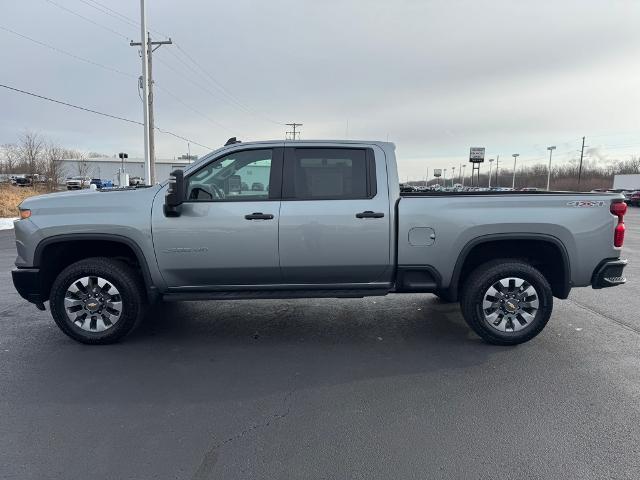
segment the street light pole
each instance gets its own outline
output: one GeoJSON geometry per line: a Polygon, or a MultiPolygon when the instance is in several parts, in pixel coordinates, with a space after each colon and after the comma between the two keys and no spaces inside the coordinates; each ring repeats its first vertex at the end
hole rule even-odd
{"type": "Polygon", "coordinates": [[[462,167],[461,174],[462,172],[461,179],[463,181],[461,181],[463,188],[464,186],[465,177],[464,173],[464,169],[466,169],[466,164],[463,164],[462,167]]]}
{"type": "Polygon", "coordinates": [[[454,167],[456,166],[452,167],[452,174],[451,179],[452,183],[452,187],[454,186],[455,176],[455,171],[456,167],[454,167]]]}
{"type": "Polygon", "coordinates": [[[555,148],[556,150],[556,146],[551,146],[546,149],[549,151],[549,162],[548,171],[547,186],[546,190],[549,191],[550,189],[550,179],[551,169],[552,153],[555,148]]]}
{"type": "Polygon", "coordinates": [[[488,188],[491,188],[491,184],[492,168],[492,162],[495,160],[493,159],[489,159],[490,168],[489,172],[488,181],[488,188]]]}
{"type": "Polygon", "coordinates": [[[512,154],[512,156],[514,159],[513,175],[512,184],[512,189],[515,190],[515,185],[516,171],[516,167],[517,157],[520,155],[517,153],[512,154]]]}

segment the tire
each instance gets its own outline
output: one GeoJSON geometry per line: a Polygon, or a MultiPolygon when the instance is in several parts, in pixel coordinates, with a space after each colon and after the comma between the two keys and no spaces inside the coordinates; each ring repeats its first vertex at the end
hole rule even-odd
{"type": "Polygon", "coordinates": [[[543,330],[550,318],[553,307],[553,295],[548,281],[540,271],[530,265],[519,260],[505,258],[488,262],[476,268],[470,275],[464,284],[460,301],[463,316],[471,329],[487,342],[496,345],[514,345],[526,342],[534,338],[543,330]]]}
{"type": "Polygon", "coordinates": [[[123,262],[103,257],[93,257],[76,262],[65,268],[57,277],[52,286],[50,296],[50,308],[54,321],[64,333],[76,341],[86,344],[109,344],[119,341],[134,328],[144,311],[144,288],[141,280],[134,270],[123,262]]]}

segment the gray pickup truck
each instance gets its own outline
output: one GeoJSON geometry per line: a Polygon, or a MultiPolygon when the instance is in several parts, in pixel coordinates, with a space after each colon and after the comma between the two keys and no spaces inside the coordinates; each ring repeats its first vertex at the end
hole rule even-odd
{"type": "Polygon", "coordinates": [[[304,298],[309,297],[358,297],[410,292],[431,292],[445,301],[459,301],[463,316],[473,330],[489,343],[509,345],[525,342],[540,333],[550,318],[554,298],[566,299],[572,287],[609,287],[624,283],[625,260],[620,259],[626,208],[622,195],[599,193],[543,192],[400,193],[393,143],[381,142],[339,141],[281,141],[240,143],[231,139],[227,145],[172,175],[170,181],[151,187],[64,192],[29,198],[20,205],[20,219],[15,222],[17,254],[12,280],[20,295],[42,309],[48,300],[53,318],[62,331],[79,342],[94,344],[111,343],[125,336],[153,301],[304,298]]]}

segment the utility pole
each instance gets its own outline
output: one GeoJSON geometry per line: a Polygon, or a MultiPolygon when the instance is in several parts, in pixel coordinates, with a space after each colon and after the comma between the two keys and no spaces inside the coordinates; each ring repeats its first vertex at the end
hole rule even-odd
{"type": "Polygon", "coordinates": [[[455,176],[455,171],[456,167],[454,165],[452,168],[452,173],[453,171],[451,179],[452,183],[451,185],[452,187],[454,186],[455,176]]]}
{"type": "Polygon", "coordinates": [[[549,146],[551,147],[546,147],[549,152],[549,163],[548,170],[547,187],[547,191],[551,190],[550,189],[550,179],[551,169],[552,153],[555,148],[557,147],[553,146],[549,146]]]}
{"type": "Polygon", "coordinates": [[[581,176],[583,160],[585,144],[585,138],[583,135],[582,140],[582,145],[581,150],[579,167],[578,178],[578,191],[580,190],[581,176]]]}
{"type": "Polygon", "coordinates": [[[516,171],[516,167],[517,157],[520,155],[517,153],[512,154],[512,156],[514,159],[513,179],[512,182],[512,189],[515,190],[515,183],[516,171]]]}
{"type": "Polygon", "coordinates": [[[168,44],[172,44],[171,39],[164,41],[152,42],[146,27],[146,13],[145,0],[141,0],[141,42],[130,42],[130,46],[140,46],[142,62],[143,111],[144,119],[145,180],[148,185],[153,185],[155,182],[155,152],[154,131],[155,133],[153,106],[153,87],[152,64],[152,53],[162,45],[168,44]]]}
{"type": "Polygon", "coordinates": [[[490,169],[489,168],[488,184],[488,188],[491,188],[492,167],[492,162],[493,164],[494,159],[489,159],[490,169]]]}
{"type": "Polygon", "coordinates": [[[496,182],[495,186],[498,187],[499,187],[499,175],[498,171],[499,167],[499,155],[497,155],[496,158],[496,182]]]}
{"type": "Polygon", "coordinates": [[[300,132],[295,130],[298,127],[300,127],[304,124],[300,123],[297,123],[293,122],[295,123],[287,123],[286,125],[292,127],[292,131],[290,131],[286,132],[287,135],[291,135],[291,140],[295,140],[300,138],[300,132]]]}
{"type": "Polygon", "coordinates": [[[463,187],[464,187],[464,183],[465,179],[464,169],[466,169],[466,164],[463,164],[462,167],[462,182],[461,182],[463,187]]]}

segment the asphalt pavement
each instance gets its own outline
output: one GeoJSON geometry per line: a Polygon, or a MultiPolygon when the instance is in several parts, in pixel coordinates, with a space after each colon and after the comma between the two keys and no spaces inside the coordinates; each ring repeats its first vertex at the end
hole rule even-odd
{"type": "Polygon", "coordinates": [[[554,313],[546,329],[533,341],[516,347],[498,347],[485,344],[467,328],[456,304],[442,304],[433,295],[398,295],[361,299],[175,303],[155,306],[139,329],[119,345],[83,346],[61,334],[48,314],[21,300],[11,285],[10,271],[15,255],[12,231],[0,231],[0,479],[284,479],[581,478],[640,479],[640,208],[629,212],[624,256],[630,259],[627,285],[606,290],[575,289],[567,301],[556,300],[554,313]]]}

